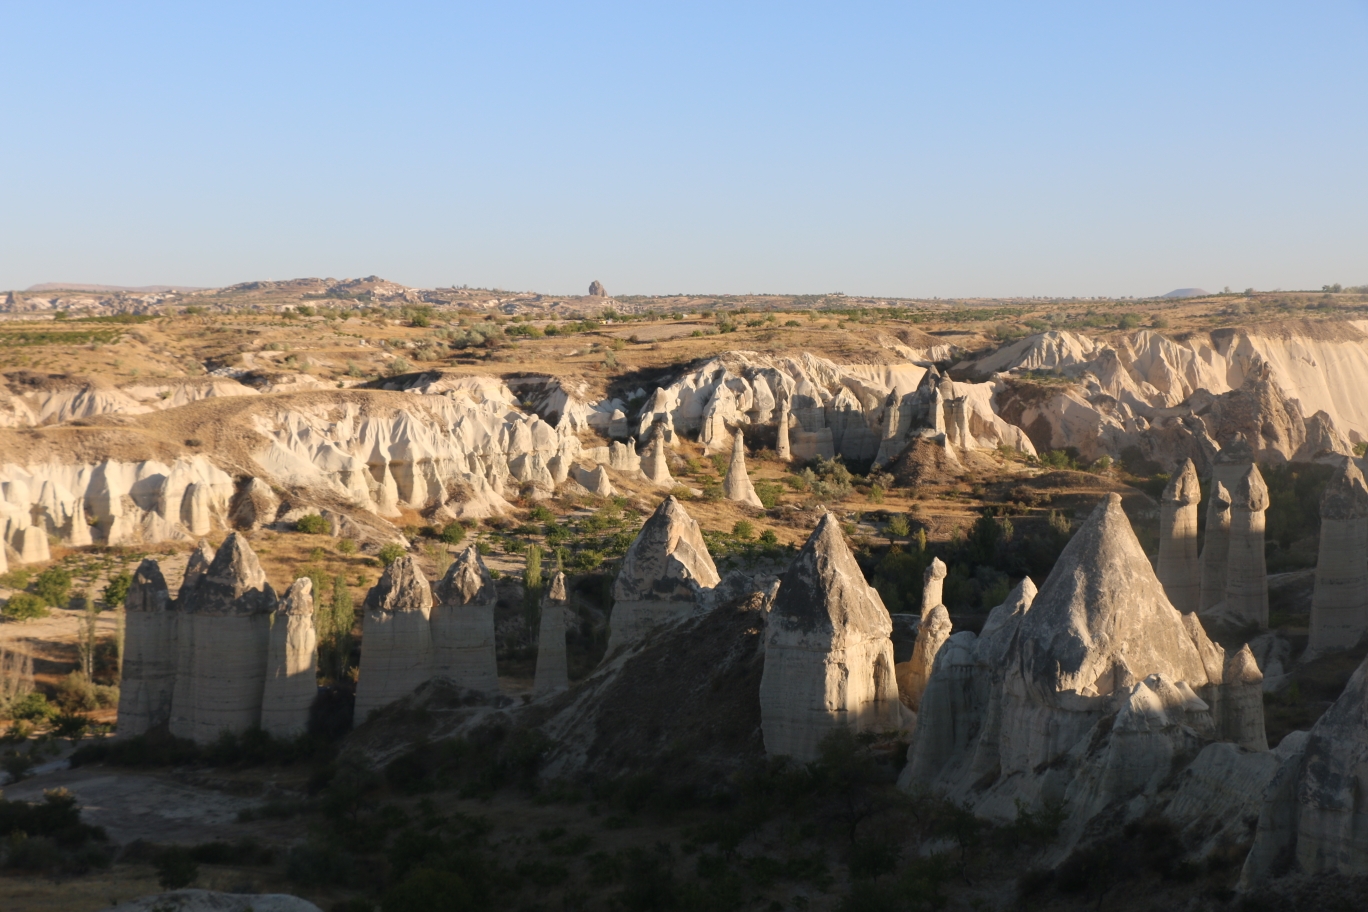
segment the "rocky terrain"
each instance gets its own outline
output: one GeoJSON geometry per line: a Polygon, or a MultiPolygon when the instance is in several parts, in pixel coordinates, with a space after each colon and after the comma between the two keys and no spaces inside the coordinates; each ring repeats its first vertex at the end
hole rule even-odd
{"type": "Polygon", "coordinates": [[[233,894],[289,894],[332,909],[428,908],[428,895],[467,897],[452,908],[1249,908],[1313,908],[1362,898],[1368,867],[1362,791],[1368,615],[1368,405],[1368,298],[1359,293],[1196,296],[1150,301],[905,301],[794,297],[612,298],[597,280],[583,298],[463,289],[414,289],[372,278],[248,283],[221,290],[36,288],[5,297],[0,346],[1,713],[7,722],[0,891],[35,908],[90,908],[192,883],[218,892],[186,908],[237,908],[233,894]]]}

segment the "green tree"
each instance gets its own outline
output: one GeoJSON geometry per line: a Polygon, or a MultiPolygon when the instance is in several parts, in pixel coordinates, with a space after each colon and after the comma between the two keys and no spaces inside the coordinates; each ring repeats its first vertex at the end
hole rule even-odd
{"type": "MultiPolygon", "coordinates": [[[[332,580],[330,598],[325,609],[316,613],[319,642],[319,666],[322,676],[334,682],[345,680],[353,644],[352,631],[355,619],[353,598],[344,576],[338,574],[332,580]]],[[[318,596],[318,603],[322,608],[322,591],[318,596]]]]}
{"type": "Polygon", "coordinates": [[[50,612],[44,600],[38,596],[27,592],[17,592],[9,598],[0,612],[7,620],[25,621],[48,617],[50,612]]]}
{"type": "Polygon", "coordinates": [[[59,566],[53,566],[41,572],[34,581],[34,593],[48,605],[55,607],[62,607],[66,605],[72,582],[71,573],[59,566]]]}
{"type": "Polygon", "coordinates": [[[116,575],[110,578],[102,593],[102,600],[111,607],[118,607],[122,606],[131,587],[132,575],[126,570],[122,570],[116,575]]]}
{"type": "Polygon", "coordinates": [[[889,520],[886,526],[886,533],[891,543],[899,539],[904,539],[908,537],[911,531],[910,524],[906,516],[902,514],[894,514],[889,520]]]}
{"type": "Polygon", "coordinates": [[[466,534],[465,528],[460,522],[453,521],[444,525],[438,537],[445,543],[449,545],[459,545],[463,540],[466,534]]]}
{"type": "Polygon", "coordinates": [[[381,547],[377,555],[383,566],[388,567],[397,560],[408,552],[406,547],[394,542],[390,542],[381,547]]]}

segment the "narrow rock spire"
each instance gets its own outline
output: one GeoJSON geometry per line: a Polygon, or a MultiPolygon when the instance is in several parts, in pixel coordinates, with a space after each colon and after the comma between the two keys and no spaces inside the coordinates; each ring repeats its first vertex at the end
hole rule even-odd
{"type": "Polygon", "coordinates": [[[763,508],[763,504],[759,498],[746,472],[745,459],[745,448],[742,430],[738,428],[735,433],[732,456],[729,471],[723,485],[723,492],[726,499],[758,508],[763,508]]]}
{"type": "Polygon", "coordinates": [[[921,612],[921,616],[924,620],[935,607],[942,605],[943,599],[943,584],[948,572],[947,565],[938,557],[934,557],[924,574],[924,588],[921,612]]]}
{"type": "Polygon", "coordinates": [[[658,437],[648,445],[648,455],[643,461],[642,470],[648,481],[658,486],[672,488],[676,484],[669,471],[666,446],[662,438],[658,437]]]}
{"type": "Polygon", "coordinates": [[[363,723],[371,712],[411,693],[431,676],[432,643],[429,619],[432,606],[432,591],[414,556],[405,554],[391,564],[368,594],[363,604],[362,649],[354,712],[355,725],[363,723]]]}
{"type": "Polygon", "coordinates": [[[432,676],[444,678],[463,688],[491,694],[498,691],[494,612],[498,597],[495,584],[476,547],[470,546],[460,553],[436,588],[437,603],[432,610],[431,621],[434,660],[432,676]]]}
{"type": "Polygon", "coordinates": [[[1316,568],[1309,637],[1308,651],[1312,656],[1330,651],[1353,648],[1368,629],[1368,485],[1355,461],[1347,458],[1327,485],[1320,503],[1321,526],[1318,562],[1316,568]]]}
{"type": "Polygon", "coordinates": [[[1201,574],[1199,612],[1203,617],[1208,616],[1210,610],[1224,602],[1230,541],[1231,501],[1227,488],[1219,481],[1213,481],[1210,500],[1208,504],[1204,543],[1201,555],[1201,574]]]}
{"type": "Polygon", "coordinates": [[[270,631],[266,675],[261,714],[261,729],[274,736],[288,738],[302,734],[308,727],[310,709],[317,694],[317,639],[314,621],[315,604],[312,581],[305,577],[296,580],[287,591],[275,612],[270,631]]]}
{"type": "Polygon", "coordinates": [[[776,454],[779,459],[786,461],[791,460],[791,451],[789,435],[790,409],[788,396],[783,396],[780,402],[777,421],[776,448],[776,454]]]}
{"type": "Polygon", "coordinates": [[[566,650],[566,613],[569,607],[564,573],[558,570],[554,575],[542,602],[533,693],[535,698],[568,690],[568,668],[566,650]]]}
{"type": "Polygon", "coordinates": [[[1162,495],[1157,574],[1173,606],[1185,614],[1196,611],[1200,605],[1201,583],[1201,568],[1198,551],[1197,527],[1200,486],[1195,466],[1191,459],[1187,459],[1173,476],[1162,495]]]}
{"type": "Polygon", "coordinates": [[[1266,628],[1268,621],[1268,599],[1265,554],[1265,511],[1269,503],[1267,487],[1257,467],[1251,464],[1232,492],[1229,554],[1227,565],[1225,605],[1221,613],[1225,621],[1233,626],[1266,628]]]}
{"type": "Polygon", "coordinates": [[[132,737],[167,723],[170,715],[176,676],[176,615],[171,610],[168,588],[156,560],[143,560],[135,572],[125,600],[125,634],[117,729],[119,737],[132,737]]]}

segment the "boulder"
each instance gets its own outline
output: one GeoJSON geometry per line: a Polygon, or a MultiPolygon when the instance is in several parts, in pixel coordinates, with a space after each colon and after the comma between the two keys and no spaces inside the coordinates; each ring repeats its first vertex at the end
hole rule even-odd
{"type": "Polygon", "coordinates": [[[1173,476],[1162,495],[1157,574],[1173,606],[1185,614],[1197,611],[1200,603],[1201,583],[1201,568],[1198,551],[1197,525],[1200,488],[1196,467],[1191,459],[1187,459],[1173,476]]]}
{"type": "Polygon", "coordinates": [[[242,732],[260,725],[272,614],[278,601],[254,552],[238,532],[228,535],[199,580],[190,580],[191,572],[199,574],[198,567],[187,567],[187,580],[178,599],[177,678],[169,729],[173,735],[208,744],[225,731],[242,732]]]}
{"type": "Polygon", "coordinates": [[[433,600],[431,588],[412,555],[403,555],[391,564],[368,594],[363,604],[361,664],[357,683],[354,716],[355,724],[363,723],[371,713],[412,692],[431,677],[433,652],[430,616],[433,600]]]}
{"type": "Polygon", "coordinates": [[[735,433],[731,462],[728,474],[723,484],[723,494],[728,500],[761,509],[764,507],[753,486],[746,472],[745,459],[745,449],[742,431],[738,428],[735,433]]]}
{"type": "Polygon", "coordinates": [[[877,731],[894,730],[902,726],[891,639],[892,621],[876,590],[868,585],[845,540],[836,517],[828,512],[783,575],[766,624],[764,667],[760,685],[761,723],[766,752],[771,756],[786,755],[805,762],[816,758],[821,740],[836,727],[877,731]]]}
{"type": "Polygon", "coordinates": [[[551,695],[567,690],[569,686],[566,650],[566,614],[568,610],[568,600],[564,572],[556,571],[541,603],[537,656],[533,692],[534,698],[551,695]]]}
{"type": "Polygon", "coordinates": [[[595,280],[590,283],[588,294],[591,297],[608,297],[605,287],[597,280],[595,280]]]}
{"type": "Polygon", "coordinates": [[[133,737],[167,723],[170,716],[176,676],[176,615],[172,610],[168,588],[156,560],[144,559],[136,570],[125,601],[125,627],[117,731],[119,737],[133,737]]]}
{"type": "Polygon", "coordinates": [[[317,638],[314,621],[315,603],[311,579],[304,577],[296,580],[287,591],[276,611],[271,624],[261,715],[261,728],[267,733],[280,738],[292,738],[307,731],[311,707],[317,694],[317,638]]]}
{"type": "Polygon", "coordinates": [[[574,480],[584,488],[588,493],[601,497],[611,497],[615,492],[604,466],[600,465],[590,469],[577,465],[573,469],[574,480]]]}
{"type": "Polygon", "coordinates": [[[1368,630],[1368,485],[1354,460],[1346,458],[1327,485],[1320,503],[1321,523],[1307,654],[1304,659],[1332,651],[1353,648],[1368,630]]]}
{"type": "Polygon", "coordinates": [[[609,655],[618,647],[635,642],[650,628],[676,622],[704,611],[707,592],[720,583],[720,577],[705,544],[700,528],[674,496],[666,497],[642,528],[624,556],[613,590],[614,604],[610,621],[609,655]]]}
{"type": "Polygon", "coordinates": [[[497,674],[494,611],[498,599],[495,584],[476,547],[470,546],[460,553],[436,588],[437,601],[431,612],[433,660],[433,677],[448,679],[460,687],[494,695],[499,689],[497,674]]]}

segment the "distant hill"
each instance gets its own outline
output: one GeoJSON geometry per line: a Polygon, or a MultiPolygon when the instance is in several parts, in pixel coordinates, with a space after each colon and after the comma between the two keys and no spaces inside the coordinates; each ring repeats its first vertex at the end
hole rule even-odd
{"type": "Polygon", "coordinates": [[[187,292],[205,290],[201,287],[160,285],[139,286],[135,287],[110,285],[54,282],[37,284],[24,289],[28,292],[75,291],[84,292],[107,293],[123,292],[139,294],[170,292],[187,292]]]}
{"type": "Polygon", "coordinates": [[[1202,297],[1211,294],[1204,289],[1196,288],[1179,288],[1161,296],[1163,298],[1181,298],[1202,297]]]}

